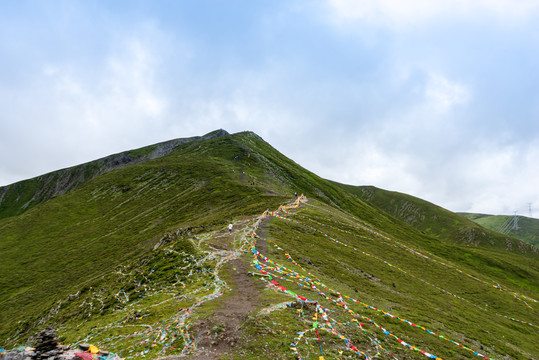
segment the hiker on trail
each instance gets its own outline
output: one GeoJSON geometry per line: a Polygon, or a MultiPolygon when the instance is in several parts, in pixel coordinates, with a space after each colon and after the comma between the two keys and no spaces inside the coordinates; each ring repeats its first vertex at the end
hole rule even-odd
{"type": "Polygon", "coordinates": [[[297,192],[294,193],[295,198],[297,198],[297,192]]]}
{"type": "Polygon", "coordinates": [[[231,224],[228,225],[228,229],[231,233],[233,226],[232,224],[231,224]]]}

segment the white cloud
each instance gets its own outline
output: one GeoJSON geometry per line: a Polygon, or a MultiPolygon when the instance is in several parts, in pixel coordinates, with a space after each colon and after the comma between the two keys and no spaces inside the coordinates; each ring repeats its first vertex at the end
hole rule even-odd
{"type": "Polygon", "coordinates": [[[74,165],[130,148],[135,144],[142,146],[161,139],[156,136],[160,131],[168,109],[168,101],[161,88],[156,71],[160,62],[151,44],[142,39],[129,38],[113,41],[113,51],[101,59],[93,59],[95,67],[90,70],[82,64],[71,62],[50,62],[41,66],[40,70],[28,75],[32,80],[14,87],[0,87],[0,103],[7,126],[0,135],[0,149],[8,153],[18,148],[18,157],[8,158],[2,165],[3,176],[0,180],[2,185],[61,168],[74,165]],[[32,152],[35,148],[41,149],[38,153],[32,152]]]}
{"type": "MultiPolygon", "coordinates": [[[[180,21],[170,21],[156,13],[154,22],[137,17],[134,22],[124,23],[114,13],[95,39],[79,29],[68,41],[53,33],[50,38],[60,41],[48,51],[49,44],[18,38],[16,43],[31,44],[42,57],[22,55],[8,62],[6,73],[18,70],[17,83],[0,83],[0,106],[3,110],[0,152],[14,154],[0,163],[0,185],[121,151],[177,137],[200,135],[220,127],[231,132],[253,130],[289,157],[322,176],[351,184],[368,184],[412,194],[454,210],[494,212],[517,203],[537,202],[531,179],[536,179],[539,155],[531,145],[525,149],[516,143],[524,138],[499,125],[509,120],[495,107],[497,98],[490,91],[504,88],[509,77],[515,90],[522,78],[533,79],[534,54],[523,48],[535,26],[506,30],[503,25],[529,20],[537,14],[537,1],[477,0],[423,0],[398,1],[324,0],[333,9],[321,15],[318,8],[305,7],[290,17],[277,16],[284,23],[269,22],[262,38],[251,28],[240,28],[251,36],[221,37],[222,28],[180,21]],[[327,22],[328,12],[345,31],[318,25],[327,22]],[[519,67],[523,58],[528,64],[523,73],[511,72],[519,67]],[[376,41],[366,44],[357,41],[358,35],[376,41]],[[493,139],[490,145],[476,145],[484,138],[493,139]],[[317,20],[302,18],[302,14],[312,15],[313,10],[317,20]],[[501,81],[495,83],[480,81],[482,77],[501,81]],[[279,38],[285,28],[290,36],[279,38]],[[514,58],[500,55],[514,52],[514,58]],[[510,133],[501,140],[503,131],[510,133]],[[494,26],[481,26],[490,21],[494,26]]],[[[510,91],[508,115],[521,119],[519,129],[528,129],[526,139],[534,139],[533,127],[526,123],[529,98],[510,91]]],[[[82,10],[92,34],[95,17],[82,10]]],[[[524,90],[532,94],[532,80],[524,90]]],[[[277,17],[269,11],[271,20],[277,17]]]]}
{"type": "Polygon", "coordinates": [[[539,161],[539,142],[527,144],[509,144],[503,145],[492,142],[486,142],[480,145],[481,149],[477,151],[459,159],[461,163],[460,176],[464,186],[460,190],[465,190],[470,202],[468,211],[475,212],[492,212],[500,214],[512,214],[515,210],[520,215],[528,215],[527,202],[533,203],[539,207],[539,198],[537,194],[536,180],[539,176],[539,170],[536,165],[539,161]]]}
{"type": "Polygon", "coordinates": [[[363,130],[377,137],[379,144],[397,151],[412,152],[424,147],[439,151],[451,151],[450,146],[454,144],[456,134],[463,123],[458,114],[469,105],[472,96],[468,85],[462,82],[451,79],[442,73],[429,70],[417,70],[413,72],[400,71],[401,76],[397,76],[389,85],[394,88],[388,91],[389,95],[384,95],[388,105],[385,113],[379,113],[376,119],[363,125],[363,130]]]}
{"type": "MultiPolygon", "coordinates": [[[[473,139],[473,134],[466,138],[462,148],[458,147],[456,142],[450,141],[452,153],[428,146],[409,147],[401,151],[391,144],[398,141],[393,137],[381,139],[378,134],[367,133],[360,136],[354,141],[340,143],[334,138],[323,145],[332,152],[328,156],[333,162],[325,162],[314,149],[310,148],[312,156],[304,156],[303,164],[321,176],[344,183],[359,185],[371,185],[388,190],[401,192],[422,198],[452,211],[457,211],[499,214],[513,214],[514,210],[520,215],[528,216],[528,203],[532,203],[534,209],[539,208],[539,199],[535,181],[539,176],[539,170],[535,164],[539,163],[539,142],[524,145],[512,144],[501,144],[495,141],[481,141],[465,144],[469,139],[473,139]]],[[[539,209],[532,214],[539,217],[539,209]]],[[[302,158],[299,153],[294,159],[302,158]]]]}
{"type": "Polygon", "coordinates": [[[358,20],[372,25],[396,28],[402,28],[435,21],[459,18],[495,17],[499,20],[514,22],[532,16],[539,8],[539,1],[535,0],[435,0],[358,0],[328,0],[330,7],[338,18],[342,20],[358,20]]]}
{"type": "MultiPolygon", "coordinates": [[[[21,146],[21,140],[32,150],[36,145],[42,149],[39,154],[19,153],[19,159],[26,159],[22,164],[8,163],[0,164],[0,186],[65,167],[75,165],[117,152],[174,138],[200,135],[220,127],[230,132],[253,130],[282,150],[285,141],[298,141],[296,136],[304,126],[298,119],[300,113],[286,106],[275,89],[280,87],[278,69],[268,68],[258,71],[237,70],[203,75],[194,63],[178,57],[163,58],[165,43],[156,48],[152,39],[130,37],[115,39],[109,47],[114,50],[93,62],[91,69],[79,63],[49,63],[42,65],[31,84],[24,84],[14,98],[18,100],[10,104],[11,111],[6,113],[10,118],[12,136],[5,132],[0,135],[0,150],[7,151],[21,146]],[[24,105],[29,98],[33,106],[24,105]],[[163,67],[168,69],[166,73],[159,71],[163,67]]],[[[7,108],[8,97],[0,97],[0,106],[7,108]]],[[[14,91],[0,86],[0,94],[14,91]]],[[[194,55],[187,50],[187,57],[194,55]]]]}
{"type": "Polygon", "coordinates": [[[437,113],[446,113],[454,106],[464,104],[470,99],[470,93],[468,89],[465,85],[449,79],[438,73],[430,73],[427,85],[425,89],[425,94],[428,104],[428,108],[437,113]]]}
{"type": "Polygon", "coordinates": [[[142,115],[156,118],[163,115],[166,106],[166,102],[159,95],[157,89],[157,83],[155,73],[158,66],[158,60],[152,52],[147,46],[137,39],[129,39],[125,45],[125,52],[119,56],[114,56],[109,59],[109,65],[111,76],[107,82],[106,87],[110,89],[110,93],[115,97],[114,101],[128,107],[135,107],[136,112],[142,115]]]}
{"type": "Polygon", "coordinates": [[[99,74],[96,78],[85,72],[83,68],[72,66],[54,68],[49,65],[45,67],[44,72],[47,76],[42,80],[41,89],[49,100],[43,113],[50,116],[49,120],[60,125],[63,130],[79,137],[95,140],[107,138],[106,134],[116,134],[121,133],[140,136],[140,132],[151,130],[151,125],[157,126],[166,112],[167,100],[161,93],[155,74],[157,61],[148,45],[137,39],[128,39],[118,45],[118,50],[108,56],[101,69],[97,70],[99,74]],[[48,87],[52,90],[47,94],[44,87],[48,87]]]}

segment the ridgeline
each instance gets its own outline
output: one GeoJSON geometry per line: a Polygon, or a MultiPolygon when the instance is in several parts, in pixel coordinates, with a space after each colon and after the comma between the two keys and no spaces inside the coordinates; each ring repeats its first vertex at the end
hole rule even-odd
{"type": "Polygon", "coordinates": [[[358,187],[327,181],[297,165],[251,131],[230,135],[221,129],[202,137],[175,140],[112,156],[0,188],[0,348],[10,349],[34,344],[38,331],[54,328],[61,342],[73,348],[85,343],[129,359],[222,359],[538,359],[539,255],[535,247],[512,237],[492,232],[463,217],[416,198],[371,187],[358,187]]]}
{"type": "Polygon", "coordinates": [[[516,216],[516,223],[515,220],[515,216],[501,215],[476,214],[474,213],[458,213],[461,215],[475,222],[481,226],[496,232],[516,238],[533,245],[538,248],[539,244],[539,219],[522,216],[516,216]]]}

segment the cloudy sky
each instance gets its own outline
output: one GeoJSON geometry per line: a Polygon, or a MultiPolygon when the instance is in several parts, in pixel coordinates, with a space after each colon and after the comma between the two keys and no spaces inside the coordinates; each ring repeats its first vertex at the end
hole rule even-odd
{"type": "Polygon", "coordinates": [[[201,135],[221,127],[230,132],[252,130],[299,164],[324,177],[348,184],[371,185],[414,195],[455,211],[529,215],[528,203],[532,203],[533,217],[539,216],[539,0],[303,0],[92,1],[23,0],[0,2],[0,186],[123,151],[178,137],[201,135]]]}

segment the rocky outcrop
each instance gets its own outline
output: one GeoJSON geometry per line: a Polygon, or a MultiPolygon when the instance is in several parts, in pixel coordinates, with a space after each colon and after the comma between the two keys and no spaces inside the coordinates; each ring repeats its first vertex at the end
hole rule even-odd
{"type": "Polygon", "coordinates": [[[414,226],[417,224],[421,224],[425,219],[425,214],[422,208],[418,206],[410,201],[403,200],[399,201],[392,199],[390,202],[393,208],[393,212],[392,215],[404,221],[408,224],[414,226]]]}

